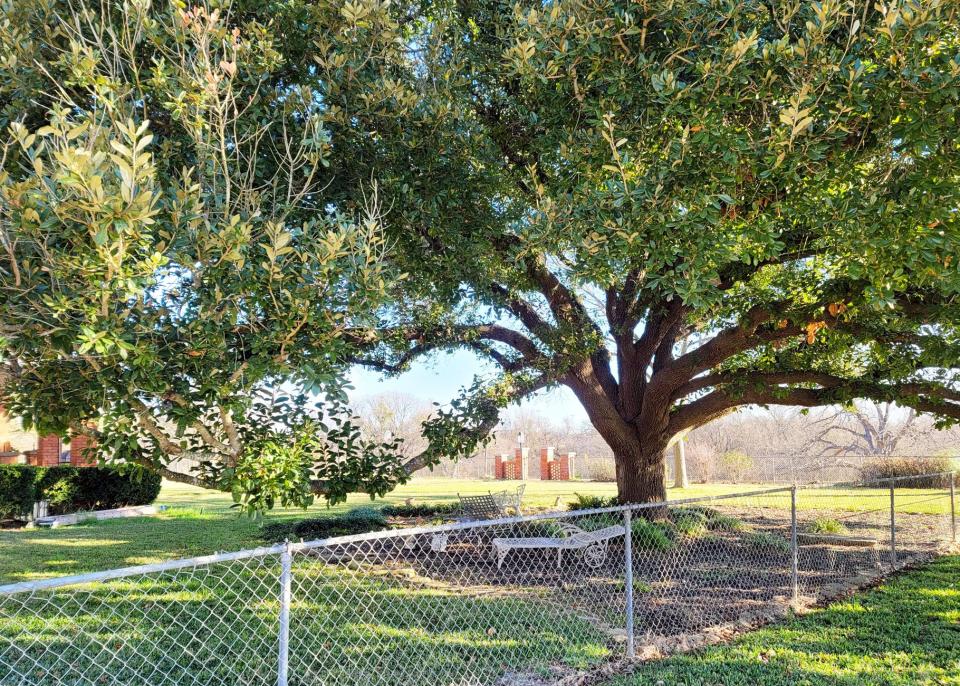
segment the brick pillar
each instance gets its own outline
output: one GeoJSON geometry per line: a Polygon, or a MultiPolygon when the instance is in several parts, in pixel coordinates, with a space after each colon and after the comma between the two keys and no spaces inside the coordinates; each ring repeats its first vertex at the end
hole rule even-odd
{"type": "Polygon", "coordinates": [[[499,480],[503,480],[507,479],[507,466],[510,461],[509,453],[503,453],[495,456],[495,479],[499,480]]]}
{"type": "Polygon", "coordinates": [[[515,457],[516,469],[515,473],[517,478],[525,481],[529,479],[528,467],[529,463],[528,456],[529,452],[529,448],[515,448],[515,457]]]}
{"type": "Polygon", "coordinates": [[[97,462],[92,450],[94,443],[90,438],[84,435],[73,434],[70,442],[71,458],[71,465],[79,467],[83,467],[96,466],[97,462]]]}
{"type": "Polygon", "coordinates": [[[495,475],[498,480],[516,480],[523,479],[525,475],[525,466],[526,462],[524,459],[528,450],[523,448],[523,454],[518,447],[512,460],[507,452],[500,455],[496,458],[495,475]]]}
{"type": "Polygon", "coordinates": [[[60,437],[55,435],[45,435],[38,438],[38,446],[35,452],[35,465],[43,467],[56,466],[59,464],[59,460],[61,445],[60,437]]]}
{"type": "Polygon", "coordinates": [[[570,470],[570,465],[571,453],[567,452],[566,454],[561,454],[555,462],[554,471],[556,480],[569,481],[571,477],[570,470]]]}
{"type": "Polygon", "coordinates": [[[545,447],[540,449],[540,476],[541,480],[552,480],[550,466],[554,459],[554,447],[545,447]]]}

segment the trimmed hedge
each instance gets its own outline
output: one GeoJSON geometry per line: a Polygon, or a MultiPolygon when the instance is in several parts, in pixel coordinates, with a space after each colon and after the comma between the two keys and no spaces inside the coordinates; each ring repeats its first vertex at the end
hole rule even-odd
{"type": "Polygon", "coordinates": [[[23,465],[0,465],[0,520],[24,517],[30,512],[35,501],[37,475],[36,468],[23,465]]]}
{"type": "Polygon", "coordinates": [[[161,488],[161,476],[144,468],[132,465],[78,468],[66,465],[46,468],[22,465],[0,465],[0,519],[24,517],[29,513],[35,500],[48,500],[51,514],[108,509],[126,506],[149,504],[155,500],[161,488]]]}
{"type": "Polygon", "coordinates": [[[460,508],[459,502],[444,502],[442,503],[416,503],[389,505],[384,506],[381,511],[385,516],[392,517],[400,517],[419,518],[447,516],[457,514],[460,508]]]}
{"type": "Polygon", "coordinates": [[[357,507],[342,515],[311,518],[296,521],[276,522],[263,525],[260,531],[261,538],[270,542],[280,542],[286,539],[318,540],[333,537],[352,535],[388,529],[390,525],[381,511],[370,507],[357,507]]]}

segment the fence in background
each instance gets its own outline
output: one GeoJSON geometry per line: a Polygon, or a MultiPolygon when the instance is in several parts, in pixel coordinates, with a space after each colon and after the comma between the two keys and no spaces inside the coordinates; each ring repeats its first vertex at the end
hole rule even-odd
{"type": "MultiPolygon", "coordinates": [[[[783,454],[748,454],[735,451],[713,454],[704,454],[691,450],[686,457],[687,472],[690,483],[825,484],[860,480],[884,462],[899,461],[914,462],[928,472],[960,468],[960,458],[925,455],[882,456],[851,454],[800,455],[795,453],[783,454]]],[[[492,451],[453,461],[446,461],[432,471],[419,474],[417,478],[494,479],[496,458],[492,451]]],[[[575,480],[596,481],[615,481],[615,463],[612,453],[593,450],[573,444],[562,447],[558,452],[572,451],[576,453],[574,474],[575,480]]],[[[528,477],[535,480],[542,478],[537,450],[531,448],[529,452],[528,477]]],[[[669,486],[674,483],[672,451],[668,451],[665,457],[666,479],[669,486]]]]}
{"type": "Polygon", "coordinates": [[[391,531],[271,547],[0,587],[0,686],[156,686],[215,685],[342,686],[348,684],[407,686],[545,684],[613,659],[693,647],[783,615],[792,604],[828,597],[933,555],[956,538],[954,474],[948,473],[864,484],[776,488],[665,503],[555,513],[391,531]]]}

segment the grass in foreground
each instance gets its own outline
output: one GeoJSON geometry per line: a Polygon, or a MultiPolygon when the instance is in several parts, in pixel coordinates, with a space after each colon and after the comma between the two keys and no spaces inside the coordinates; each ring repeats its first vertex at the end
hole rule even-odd
{"type": "Polygon", "coordinates": [[[802,686],[960,686],[960,556],[940,558],[925,568],[902,574],[877,589],[780,625],[751,633],[729,645],[716,646],[698,653],[646,664],[632,675],[609,682],[604,686],[802,686]]]}

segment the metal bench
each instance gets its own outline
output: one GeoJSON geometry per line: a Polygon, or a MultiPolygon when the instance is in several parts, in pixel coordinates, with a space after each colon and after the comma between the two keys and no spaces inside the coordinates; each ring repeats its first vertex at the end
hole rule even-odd
{"type": "Polygon", "coordinates": [[[510,550],[529,549],[557,549],[557,567],[560,568],[562,561],[562,554],[564,550],[582,551],[583,561],[592,569],[600,568],[606,559],[608,544],[611,539],[626,534],[626,528],[618,524],[593,531],[587,531],[567,522],[561,522],[557,524],[564,536],[558,537],[496,538],[491,542],[497,558],[497,568],[501,568],[507,554],[510,550]]]}
{"type": "Polygon", "coordinates": [[[460,502],[460,517],[466,520],[478,520],[493,519],[505,516],[505,512],[492,494],[469,496],[458,495],[460,502]]]}
{"type": "Polygon", "coordinates": [[[504,490],[499,492],[480,495],[458,495],[460,502],[461,510],[460,514],[462,519],[470,521],[500,518],[510,514],[509,510],[514,510],[513,514],[517,515],[521,514],[521,502],[525,487],[525,483],[515,491],[504,490]]]}

